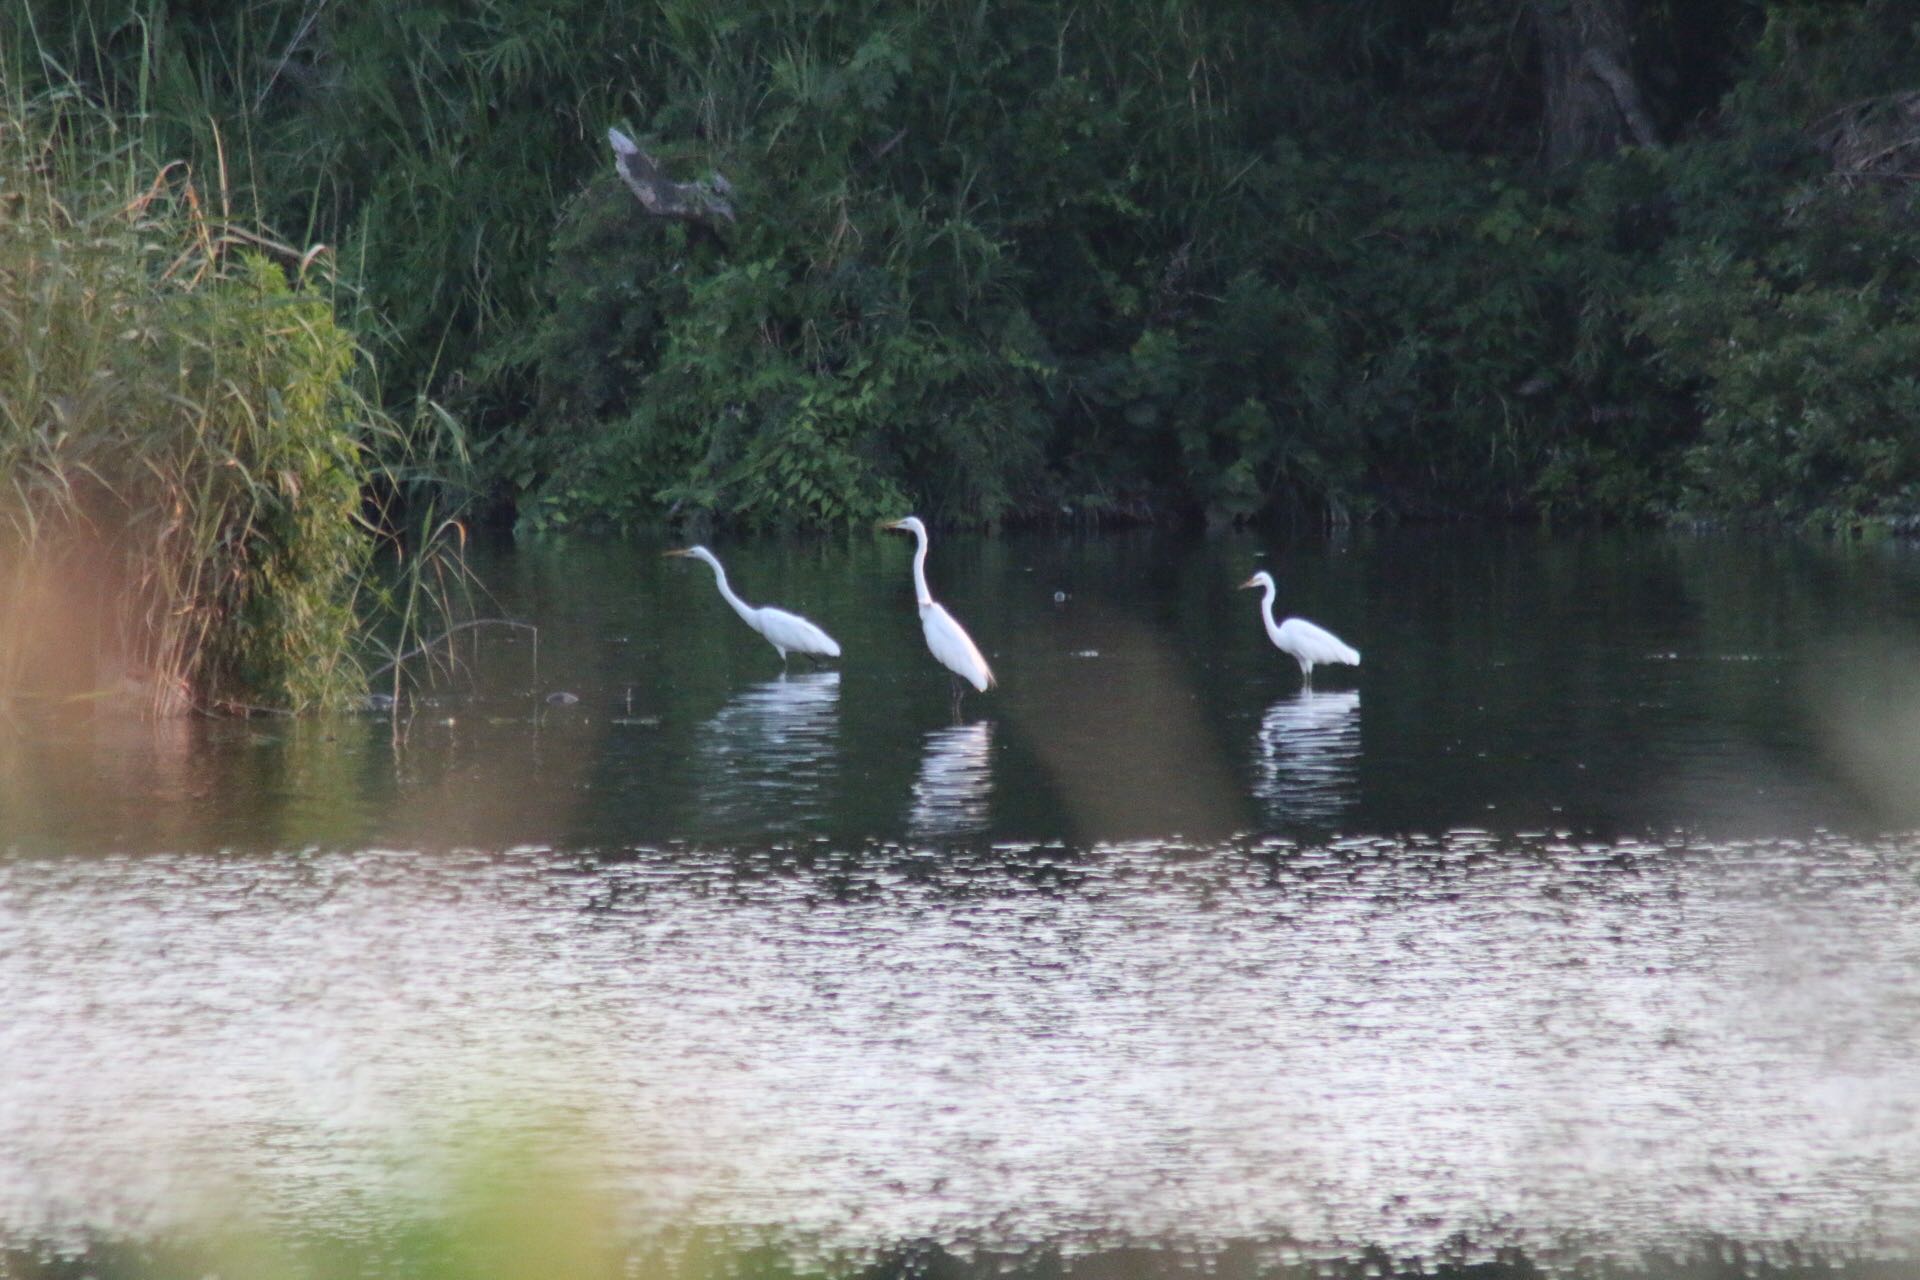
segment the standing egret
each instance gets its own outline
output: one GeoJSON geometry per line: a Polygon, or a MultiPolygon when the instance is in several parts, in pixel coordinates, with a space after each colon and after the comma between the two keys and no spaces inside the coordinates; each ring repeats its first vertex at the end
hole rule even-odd
{"type": "Polygon", "coordinates": [[[1267,571],[1258,571],[1238,589],[1265,588],[1261,606],[1266,630],[1274,645],[1297,661],[1306,684],[1310,686],[1312,669],[1317,664],[1360,664],[1362,655],[1333,634],[1313,623],[1297,617],[1291,617],[1277,624],[1274,618],[1273,606],[1277,591],[1275,581],[1267,571]]]}
{"type": "Polygon", "coordinates": [[[924,524],[915,515],[884,524],[887,529],[912,533],[917,541],[913,570],[918,610],[927,646],[935,659],[953,673],[954,708],[957,719],[962,691],[960,681],[965,680],[981,693],[997,684],[988,664],[963,627],[930,595],[924,569],[928,548],[928,535],[924,524]]]}
{"type": "Polygon", "coordinates": [[[840,657],[841,651],[839,644],[817,626],[803,617],[771,606],[756,607],[748,605],[731,590],[725,571],[718,559],[704,546],[696,545],[689,548],[667,551],[664,556],[692,558],[703,561],[713,569],[719,593],[748,626],[765,638],[779,653],[785,667],[790,650],[816,658],[840,657]]]}

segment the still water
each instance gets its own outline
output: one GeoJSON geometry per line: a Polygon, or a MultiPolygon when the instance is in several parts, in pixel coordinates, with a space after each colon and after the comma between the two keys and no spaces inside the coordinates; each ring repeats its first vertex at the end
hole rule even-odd
{"type": "Polygon", "coordinates": [[[1624,1250],[1706,1236],[1908,1250],[1920,1222],[1920,548],[1683,538],[1466,537],[1449,531],[1282,544],[1140,536],[935,541],[929,576],[996,666],[1001,688],[966,699],[959,722],[918,634],[904,541],[720,546],[741,594],[803,611],[841,640],[842,662],[789,670],[720,603],[706,569],[639,547],[532,545],[482,563],[499,612],[539,626],[463,644],[460,675],[403,718],[131,726],[78,710],[0,727],[0,1236],[151,1230],[195,1213],[213,1180],[239,1177],[264,1213],[349,1216],[419,1189],[410,1140],[499,1124],[589,1141],[636,1216],[783,1228],[827,1243],[1269,1237],[1324,1250],[1590,1238],[1624,1250]],[[1322,668],[1308,693],[1234,585],[1260,566],[1281,578],[1281,605],[1334,629],[1366,655],[1362,669],[1322,668]]]}

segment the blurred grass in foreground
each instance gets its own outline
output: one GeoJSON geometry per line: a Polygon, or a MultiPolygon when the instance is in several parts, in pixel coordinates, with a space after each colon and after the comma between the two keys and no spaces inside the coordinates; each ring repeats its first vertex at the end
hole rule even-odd
{"type": "Polygon", "coordinates": [[[495,1147],[454,1172],[427,1209],[362,1204],[383,1226],[351,1229],[310,1219],[263,1227],[232,1197],[198,1229],[147,1241],[96,1237],[79,1246],[0,1245],[0,1276],[7,1280],[344,1280],[355,1277],[425,1280],[1157,1280],[1730,1280],[1915,1280],[1920,1260],[1878,1258],[1790,1245],[1755,1247],[1707,1235],[1682,1251],[1609,1258],[1603,1234],[1589,1232],[1578,1245],[1539,1246],[1532,1252],[1454,1236],[1430,1256],[1396,1256],[1372,1247],[1335,1258],[1317,1254],[1283,1237],[1210,1243],[1158,1241],[1123,1244],[1091,1237],[1018,1249],[956,1248],[918,1239],[866,1250],[828,1250],[766,1230],[654,1229],[637,1225],[618,1191],[597,1179],[586,1162],[564,1162],[509,1147],[495,1147]]]}

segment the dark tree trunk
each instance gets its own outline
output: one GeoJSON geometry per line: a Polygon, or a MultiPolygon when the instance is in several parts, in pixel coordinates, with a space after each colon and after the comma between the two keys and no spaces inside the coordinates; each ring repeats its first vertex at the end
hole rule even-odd
{"type": "Polygon", "coordinates": [[[1550,167],[1610,153],[1628,141],[1644,146],[1658,146],[1658,137],[1644,107],[1632,69],[1630,26],[1627,15],[1630,0],[1526,0],[1540,43],[1545,106],[1544,153],[1550,167]]]}

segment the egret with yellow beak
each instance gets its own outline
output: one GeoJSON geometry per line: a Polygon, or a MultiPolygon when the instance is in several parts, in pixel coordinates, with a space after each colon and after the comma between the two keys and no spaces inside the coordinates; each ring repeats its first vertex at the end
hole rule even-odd
{"type": "Polygon", "coordinates": [[[732,590],[721,562],[705,546],[696,546],[665,552],[667,557],[681,557],[701,560],[713,569],[720,595],[747,624],[769,642],[780,655],[784,667],[791,651],[817,658],[838,658],[842,652],[838,643],[814,623],[793,613],[770,606],[754,607],[741,600],[732,590]]]}

